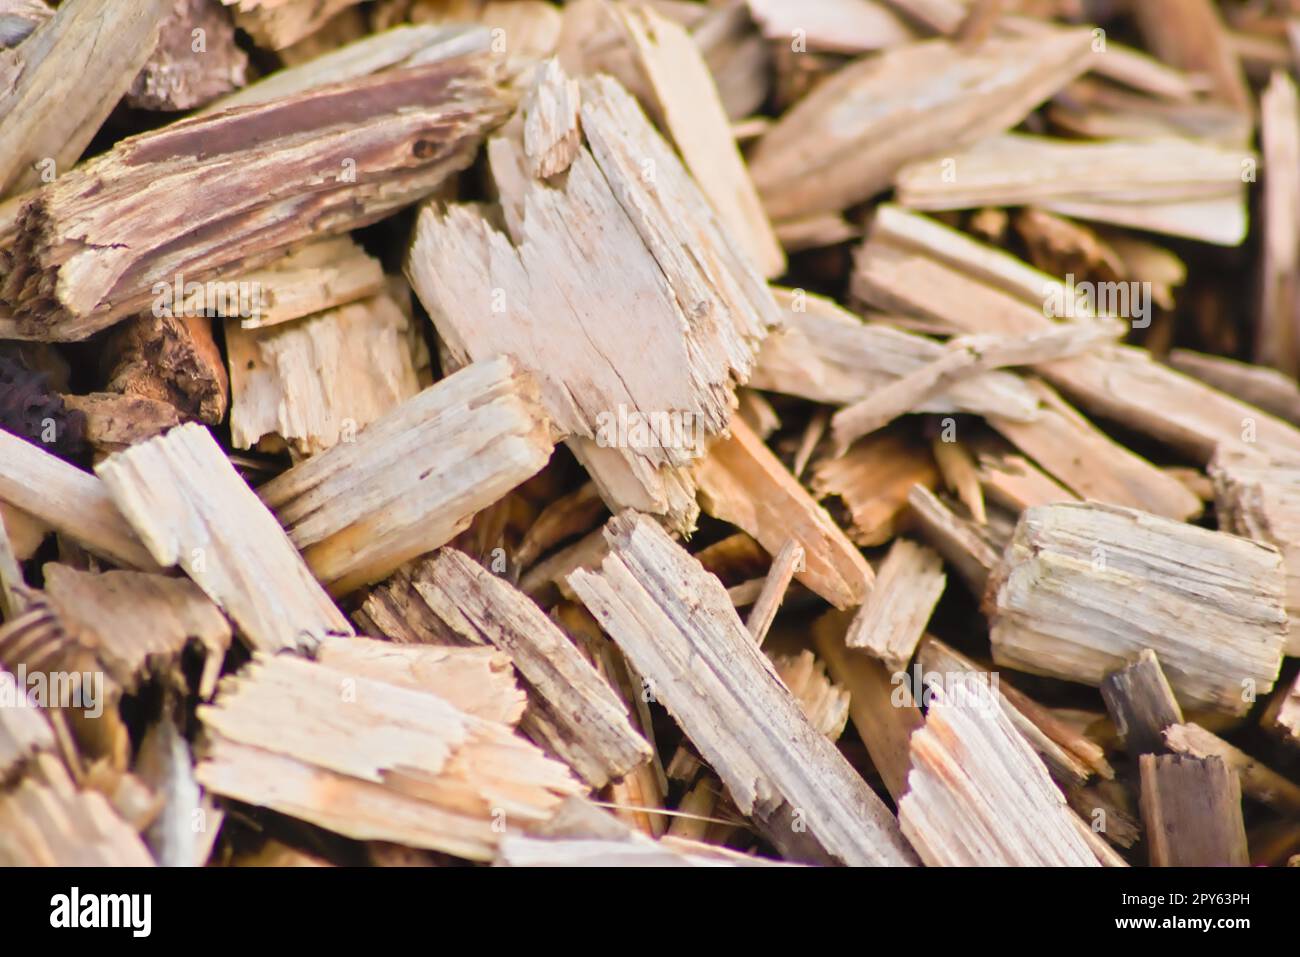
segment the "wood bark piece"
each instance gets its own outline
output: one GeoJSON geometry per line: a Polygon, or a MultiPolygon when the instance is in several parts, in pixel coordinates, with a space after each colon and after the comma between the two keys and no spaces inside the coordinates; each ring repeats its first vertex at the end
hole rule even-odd
{"type": "Polygon", "coordinates": [[[1049,36],[1027,39],[994,39],[972,54],[958,55],[946,40],[933,40],[901,47],[857,62],[841,70],[790,109],[759,142],[750,161],[753,178],[772,220],[842,210],[886,188],[896,171],[910,160],[933,154],[937,144],[955,150],[1018,124],[1027,113],[1085,70],[1092,58],[1087,31],[1062,31],[1049,36]]]}
{"type": "Polygon", "coordinates": [[[84,395],[63,395],[65,407],[82,413],[86,424],[86,440],[99,452],[105,454],[117,451],[153,437],[180,423],[180,416],[175,406],[168,402],[139,395],[127,395],[111,392],[101,392],[84,395]]]}
{"type": "Polygon", "coordinates": [[[0,53],[0,124],[4,128],[7,147],[0,159],[0,198],[30,189],[71,168],[151,55],[162,24],[172,9],[173,0],[144,0],[126,5],[109,0],[71,0],[60,5],[55,15],[36,28],[18,50],[0,53]],[[83,88],[82,79],[88,75],[97,78],[91,87],[83,88]],[[3,82],[10,72],[13,82],[3,82]]]}
{"type": "Polygon", "coordinates": [[[222,796],[278,811],[358,840],[378,840],[440,851],[473,860],[491,860],[503,832],[496,820],[509,832],[545,821],[565,798],[582,792],[565,768],[516,735],[510,725],[465,714],[432,691],[418,690],[298,658],[257,653],[252,662],[225,682],[215,704],[199,708],[199,718],[210,737],[209,749],[197,768],[198,783],[222,796]]]}
{"type": "Polygon", "coordinates": [[[1211,732],[1194,723],[1172,725],[1165,731],[1164,741],[1170,751],[1199,758],[1218,757],[1237,773],[1243,793],[1283,813],[1290,814],[1300,813],[1300,785],[1284,777],[1211,732]]]}
{"type": "Polygon", "coordinates": [[[804,550],[804,567],[794,577],[839,609],[861,603],[871,588],[873,573],[861,553],[776,457],[738,417],[732,421],[732,437],[715,441],[707,457],[693,469],[703,508],[708,514],[734,525],[753,536],[770,554],[777,554],[788,539],[794,539],[804,550]]]}
{"type": "Polygon", "coordinates": [[[215,425],[224,420],[229,404],[229,379],[212,331],[212,320],[205,315],[175,315],[164,313],[130,318],[116,327],[105,346],[102,362],[109,371],[105,390],[171,404],[185,419],[197,419],[215,425]]]}
{"type": "Polygon", "coordinates": [[[84,572],[55,562],[43,565],[44,589],[39,603],[51,618],[53,641],[27,642],[9,628],[0,629],[0,656],[11,668],[23,663],[30,672],[85,671],[92,668],[105,674],[108,694],[114,701],[122,691],[132,692],[153,675],[179,674],[180,657],[191,640],[202,649],[204,664],[198,690],[201,697],[210,697],[232,636],[230,623],[194,583],[183,579],[130,571],[84,572]]]}
{"type": "Polygon", "coordinates": [[[385,279],[381,264],[367,254],[348,236],[339,236],[312,243],[292,251],[261,269],[240,275],[236,281],[256,288],[257,308],[249,315],[235,315],[243,329],[263,328],[314,314],[378,294],[384,290],[385,279]]]}
{"type": "Polygon", "coordinates": [[[813,623],[814,644],[834,681],[845,689],[849,696],[849,716],[888,792],[896,805],[906,791],[907,777],[911,764],[909,743],[912,733],[924,725],[924,719],[911,694],[908,684],[891,675],[881,662],[865,654],[847,648],[844,637],[851,619],[846,612],[828,611],[813,623]]]}
{"type": "Polygon", "coordinates": [[[730,130],[727,115],[708,68],[696,44],[686,30],[647,7],[615,7],[654,98],[655,113],[683,157],[685,165],[716,212],[731,240],[743,249],[762,276],[771,278],[785,272],[785,258],[730,130]]]}
{"type": "Polygon", "coordinates": [[[905,834],[928,866],[1097,866],[1098,861],[1044,765],[1006,717],[989,688],[976,678],[954,687],[950,694],[936,688],[924,725],[911,738],[912,769],[908,777],[908,790],[899,803],[899,820],[905,834]]]}
{"type": "Polygon", "coordinates": [[[205,427],[188,423],[100,462],[97,472],[113,499],[160,566],[179,565],[234,622],[251,648],[272,651],[309,648],[328,634],[352,634],[350,625],[315,579],[275,519],[247,486],[205,427]]]}
{"type": "Polygon", "coordinates": [[[158,566],[112,501],[105,486],[98,478],[7,432],[0,430],[0,498],[84,546],[90,551],[124,567],[142,570],[156,570],[158,566]]]}
{"type": "Polygon", "coordinates": [[[1088,322],[1060,325],[1018,337],[988,336],[959,337],[949,341],[938,358],[840,410],[832,417],[831,426],[837,445],[843,449],[857,439],[881,428],[901,415],[914,411],[955,384],[996,368],[1033,364],[1085,352],[1098,346],[1112,343],[1122,335],[1124,329],[1117,323],[1088,322]]]}
{"type": "MultiPolygon", "coordinates": [[[[559,188],[529,178],[521,131],[508,129],[488,146],[493,175],[502,195],[508,238],[470,207],[426,208],[421,213],[406,271],[456,363],[507,352],[538,377],[548,410],[612,508],[633,507],[664,516],[675,529],[691,529],[696,513],[693,487],[682,468],[704,453],[707,440],[726,428],[734,404],[733,387],[748,378],[760,339],[780,318],[762,278],[730,242],[696,186],[628,94],[606,76],[580,80],[581,124],[585,140],[559,188]],[[641,176],[647,162],[655,171],[650,181],[641,176]],[[613,286],[596,277],[619,274],[613,286]]],[[[543,70],[538,82],[559,82],[563,74],[543,70]]]]}
{"type": "Polygon", "coordinates": [[[751,816],[776,847],[791,858],[858,864],[909,864],[915,860],[890,814],[829,741],[814,729],[740,622],[721,584],[710,576],[651,519],[628,512],[615,517],[605,530],[612,549],[597,572],[576,571],[569,583],[663,703],[723,781],[741,813],[751,816]]]}
{"type": "Polygon", "coordinates": [[[845,641],[849,648],[862,650],[878,659],[892,672],[904,671],[922,635],[947,582],[942,560],[936,551],[899,537],[894,543],[878,570],[875,586],[850,625],[845,641]]]}
{"type": "MultiPolygon", "coordinates": [[[[1017,259],[935,221],[885,203],[878,208],[869,239],[859,251],[852,280],[853,296],[878,308],[910,313],[934,322],[954,333],[1000,333],[1015,335],[1048,325],[1045,308],[1070,300],[1065,282],[1034,269],[1017,259]]],[[[1126,427],[1160,440],[1204,463],[1222,442],[1240,444],[1252,435],[1258,443],[1300,449],[1300,432],[1266,414],[1153,362],[1145,352],[1122,346],[1107,351],[1043,364],[1035,370],[1091,413],[1125,423],[1126,427]]]]}
{"type": "MultiPolygon", "coordinates": [[[[830,300],[804,291],[773,287],[773,293],[782,309],[784,328],[774,331],[765,341],[749,386],[834,405],[848,404],[869,397],[942,358],[945,346],[932,340],[879,322],[866,323],[830,300]]],[[[1018,377],[1008,372],[985,372],[926,398],[915,406],[916,411],[940,413],[959,412],[1002,415],[1015,420],[1032,420],[1037,412],[1038,401],[1018,377]]]]}
{"type": "Polygon", "coordinates": [[[365,427],[420,391],[413,353],[411,321],[388,295],[380,295],[319,313],[296,322],[255,329],[228,326],[226,336],[233,401],[230,420],[232,446],[252,449],[266,436],[278,436],[300,457],[310,457],[343,442],[355,441],[365,427]]]}
{"type": "Polygon", "coordinates": [[[895,182],[897,201],[903,207],[921,210],[969,209],[984,206],[1037,206],[1062,214],[1230,246],[1241,244],[1247,232],[1246,183],[1242,172],[1257,160],[1252,152],[1182,139],[1085,142],[1011,133],[988,138],[965,150],[939,159],[922,159],[899,170],[895,182]]]}
{"type": "Polygon", "coordinates": [[[497,358],[469,366],[390,410],[363,430],[354,442],[340,444],[292,468],[258,489],[263,501],[276,514],[315,575],[337,595],[384,578],[403,563],[448,542],[468,526],[475,513],[539,471],[549,459],[554,445],[550,424],[540,406],[536,384],[509,359],[497,358]]]}
{"type": "Polygon", "coordinates": [[[1159,867],[1180,867],[1249,866],[1249,858],[1241,806],[1241,791],[1237,777],[1223,760],[1217,757],[1197,758],[1184,755],[1163,755],[1143,754],[1140,759],[1141,785],[1141,805],[1151,865],[1159,867]]]}
{"type": "Polygon", "coordinates": [[[1263,221],[1260,269],[1260,293],[1256,319],[1254,357],[1259,362],[1293,375],[1300,371],[1300,344],[1297,340],[1297,318],[1300,311],[1300,230],[1297,226],[1295,210],[1300,207],[1300,103],[1295,84],[1286,73],[1276,71],[1260,99],[1261,119],[1261,143],[1265,175],[1261,214],[1263,221]]]}
{"type": "Polygon", "coordinates": [[[297,65],[286,66],[238,91],[216,101],[201,111],[202,115],[270,101],[302,93],[312,89],[363,77],[394,67],[418,65],[469,53],[488,52],[491,40],[489,32],[481,27],[462,24],[422,24],[401,25],[366,37],[297,65]]]}
{"type": "MultiPolygon", "coordinates": [[[[83,338],[145,308],[158,294],[157,285],[210,281],[219,273],[245,272],[268,263],[291,245],[365,226],[426,195],[473,159],[481,136],[501,119],[508,107],[490,79],[491,62],[483,56],[470,56],[365,77],[240,110],[180,121],[158,131],[125,140],[105,154],[65,174],[37,194],[19,214],[17,242],[0,257],[0,301],[14,313],[24,337],[62,340],[83,338]],[[176,195],[202,197],[202,202],[174,203],[176,195]]],[[[232,291],[223,286],[213,290],[214,299],[232,291]]]]}
{"type": "Polygon", "coordinates": [[[1286,605],[1289,618],[1289,631],[1285,654],[1300,657],[1300,505],[1300,456],[1280,455],[1271,456],[1255,451],[1223,447],[1208,466],[1214,484],[1216,512],[1221,529],[1276,546],[1282,555],[1286,574],[1286,605]]]}
{"type": "Polygon", "coordinates": [[[1285,583],[1280,554],[1271,546],[1114,506],[1065,503],[1029,508],[1022,515],[999,568],[989,582],[986,598],[994,657],[999,664],[1095,686],[1146,648],[1154,649],[1181,705],[1244,715],[1256,694],[1268,693],[1277,677],[1286,635],[1285,583]]]}
{"type": "Polygon", "coordinates": [[[507,653],[527,683],[531,708],[522,727],[536,742],[565,762],[595,790],[622,777],[651,758],[650,746],[631,726],[625,705],[575,645],[532,601],[459,551],[445,547],[412,572],[413,588],[445,626],[465,644],[487,644],[507,653]]]}
{"type": "Polygon", "coordinates": [[[248,57],[235,43],[235,32],[229,16],[216,0],[173,0],[172,11],[163,22],[156,47],[127,92],[126,101],[136,108],[167,111],[183,111],[200,107],[244,85],[248,57]]]}
{"type": "Polygon", "coordinates": [[[147,867],[154,866],[154,860],[134,827],[121,818],[102,794],[96,791],[78,789],[58,759],[50,755],[39,755],[34,768],[15,789],[0,796],[0,830],[6,837],[0,844],[0,866],[15,867],[147,867]]]}
{"type": "Polygon", "coordinates": [[[1143,754],[1162,753],[1165,749],[1164,733],[1169,727],[1184,722],[1183,714],[1172,689],[1161,668],[1155,652],[1145,648],[1132,663],[1104,677],[1100,689],[1108,710],[1127,751],[1135,758],[1143,754]]]}

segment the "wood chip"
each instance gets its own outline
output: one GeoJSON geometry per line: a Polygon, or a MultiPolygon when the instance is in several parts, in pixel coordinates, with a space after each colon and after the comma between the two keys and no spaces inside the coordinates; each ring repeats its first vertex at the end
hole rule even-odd
{"type": "MultiPolygon", "coordinates": [[[[0,256],[0,303],[12,310],[24,337],[56,340],[81,339],[149,306],[158,294],[156,284],[200,282],[265,265],[295,243],[365,225],[433,191],[447,176],[469,164],[481,136],[501,119],[507,106],[489,80],[490,64],[483,57],[464,57],[430,65],[386,72],[240,110],[189,120],[128,141],[57,179],[22,208],[15,247],[0,256]],[[197,182],[207,205],[173,203],[197,182]],[[220,230],[222,242],[205,241],[202,225],[220,230]],[[140,238],[124,241],[123,224],[135,224],[140,238]],[[410,142],[424,143],[412,165],[410,142]],[[311,164],[301,161],[304,149],[313,155],[311,164]]],[[[210,296],[232,295],[223,285],[210,296]]]]}
{"type": "Polygon", "coordinates": [[[1142,793],[1141,804],[1151,864],[1160,867],[1215,866],[1248,866],[1249,860],[1241,804],[1241,792],[1237,777],[1221,758],[1143,754],[1140,759],[1142,793]]]}
{"type": "Polygon", "coordinates": [[[777,554],[788,539],[794,539],[804,551],[803,567],[794,577],[838,608],[858,604],[865,598],[873,580],[871,569],[858,550],[760,439],[739,418],[732,422],[732,437],[716,441],[707,457],[696,466],[694,473],[705,512],[745,530],[772,554],[777,554]]]}
{"type": "Polygon", "coordinates": [[[166,111],[183,111],[200,107],[244,85],[248,61],[247,54],[236,45],[234,28],[228,15],[216,0],[173,0],[171,12],[162,24],[156,47],[127,92],[127,102],[136,108],[166,111]]]}
{"type": "MultiPolygon", "coordinates": [[[[696,512],[690,480],[683,470],[727,424],[733,403],[732,386],[748,377],[759,340],[779,319],[770,295],[753,267],[733,249],[695,185],[629,96],[610,79],[601,77],[580,79],[583,146],[576,155],[560,189],[526,177],[522,135],[501,135],[490,142],[492,172],[503,195],[509,239],[469,206],[423,209],[406,271],[457,363],[507,352],[539,377],[546,407],[612,508],[634,507],[665,516],[679,530],[692,527],[696,512]],[[592,279],[612,270],[624,278],[615,287],[592,279]],[[635,322],[635,334],[610,326],[611,320],[635,322]],[[480,322],[484,313],[508,317],[502,322],[480,322]]],[[[563,75],[544,71],[539,82],[558,82],[563,75]]]]}
{"type": "Polygon", "coordinates": [[[1238,245],[1246,237],[1247,219],[1244,172],[1254,168],[1255,154],[1185,139],[1083,142],[1010,133],[985,139],[963,152],[912,163],[900,170],[895,181],[898,204],[915,210],[944,210],[1033,204],[1062,214],[1226,245],[1238,245]]]}
{"type": "Polygon", "coordinates": [[[1145,648],[1132,663],[1104,678],[1100,686],[1101,693],[1126,749],[1132,757],[1164,752],[1164,731],[1183,722],[1183,714],[1172,689],[1161,668],[1155,652],[1145,648]]]}
{"type": "Polygon", "coordinates": [[[554,446],[549,422],[539,406],[536,385],[508,359],[500,358],[471,365],[402,403],[361,431],[357,438],[303,462],[259,488],[261,499],[277,515],[314,574],[336,594],[345,594],[362,585],[381,580],[405,562],[448,542],[468,526],[473,514],[543,468],[554,446]]]}
{"type": "Polygon", "coordinates": [[[933,550],[902,538],[895,540],[877,573],[876,584],[852,622],[845,640],[849,648],[864,650],[880,660],[892,673],[904,670],[923,634],[934,608],[942,594],[946,580],[941,557],[933,550]]]}
{"type": "Polygon", "coordinates": [[[233,447],[251,449],[267,436],[278,437],[302,458],[317,454],[344,442],[355,441],[365,427],[420,391],[410,320],[390,297],[384,294],[318,313],[297,322],[247,330],[230,325],[226,333],[233,401],[230,420],[233,447]]]}
{"type": "Polygon", "coordinates": [[[597,572],[576,571],[569,583],[638,670],[648,680],[655,699],[663,703],[721,777],[741,812],[752,817],[776,847],[795,859],[865,864],[908,864],[914,859],[890,814],[822,734],[812,726],[743,627],[721,585],[648,518],[625,512],[606,526],[611,551],[597,572]]]}
{"type": "Polygon", "coordinates": [[[55,15],[38,26],[6,62],[0,63],[0,119],[9,147],[0,159],[0,197],[13,195],[60,177],[75,163],[151,55],[163,23],[172,10],[173,0],[143,0],[139,3],[123,4],[108,0],[71,0],[60,5],[55,15]],[[88,90],[82,82],[86,75],[96,79],[88,90]],[[11,69],[13,80],[6,82],[11,69]]]}
{"type": "Polygon", "coordinates": [[[232,618],[250,647],[272,651],[306,648],[330,634],[351,634],[351,627],[307,568],[278,523],[234,469],[206,428],[190,423],[107,458],[96,470],[114,501],[158,564],[167,567],[178,565],[232,618]]]}
{"type": "Polygon", "coordinates": [[[847,648],[844,637],[851,618],[844,612],[828,611],[813,624],[814,643],[831,676],[849,694],[849,716],[888,792],[896,804],[906,791],[908,772],[911,766],[909,742],[912,734],[923,725],[924,719],[911,694],[909,684],[890,674],[881,662],[865,654],[847,648]]]}
{"type": "Polygon", "coordinates": [[[46,563],[42,570],[44,581],[43,601],[57,628],[58,642],[37,647],[19,641],[19,658],[8,653],[13,644],[0,637],[0,654],[11,667],[22,661],[30,671],[80,671],[92,666],[106,675],[110,696],[135,691],[150,675],[178,669],[181,655],[191,640],[202,649],[204,665],[198,693],[203,697],[211,697],[218,673],[232,637],[231,626],[214,604],[189,580],[131,571],[83,572],[58,563],[46,563]]]}
{"type": "Polygon", "coordinates": [[[1216,511],[1220,527],[1239,535],[1276,546],[1281,553],[1286,572],[1286,602],[1289,630],[1285,653],[1292,656],[1300,656],[1300,632],[1292,623],[1300,614],[1300,490],[1296,485],[1300,478],[1300,456],[1269,456],[1225,446],[1212,461],[1208,470],[1214,483],[1216,511]]]}
{"type": "Polygon", "coordinates": [[[936,689],[924,726],[911,737],[912,769],[908,777],[908,790],[899,803],[899,819],[904,832],[928,866],[1097,866],[1098,861],[1045,767],[1005,716],[987,686],[975,678],[955,686],[949,694],[936,689]]]}
{"type": "Polygon", "coordinates": [[[563,761],[594,788],[602,788],[611,780],[620,779],[651,757],[650,748],[629,722],[627,709],[579,650],[539,608],[512,587],[458,551],[446,547],[412,572],[412,586],[430,610],[461,643],[493,646],[508,654],[527,684],[530,706],[522,728],[540,745],[563,761]]]}
{"type": "Polygon", "coordinates": [[[1244,715],[1255,695],[1268,693],[1277,677],[1285,638],[1284,581],[1280,556],[1272,546],[1114,506],[1066,503],[1035,507],[1024,512],[1001,565],[990,580],[986,600],[991,617],[991,639],[995,661],[1010,667],[1094,685],[1146,648],[1154,649],[1181,705],[1244,715]]]}
{"type": "Polygon", "coordinates": [[[216,794],[283,812],[358,840],[383,840],[450,853],[473,860],[490,860],[504,831],[515,831],[548,819],[565,796],[581,793],[566,769],[517,736],[507,724],[468,715],[433,692],[380,681],[350,671],[294,658],[259,654],[240,673],[227,679],[214,705],[201,707],[198,714],[211,739],[209,749],[197,768],[198,782],[216,794]],[[319,734],[323,725],[334,729],[331,735],[319,734]]]}
{"type": "Polygon", "coordinates": [[[104,484],[99,479],[0,429],[0,498],[75,540],[91,551],[125,567],[154,571],[158,566],[112,501],[104,484]]]}
{"type": "Polygon", "coordinates": [[[15,789],[0,796],[0,830],[6,835],[0,842],[0,865],[12,867],[147,867],[155,865],[152,856],[134,828],[120,817],[98,791],[78,789],[57,759],[47,755],[38,758],[36,771],[25,778],[15,789]]]}
{"type": "Polygon", "coordinates": [[[1088,33],[1064,30],[1049,37],[992,40],[975,53],[957,56],[948,41],[933,40],[901,47],[858,62],[836,74],[788,111],[759,142],[751,162],[752,175],[773,220],[841,210],[882,190],[904,163],[933,153],[937,143],[952,151],[1018,124],[1025,114],[1087,68],[1091,55],[1088,33]]]}

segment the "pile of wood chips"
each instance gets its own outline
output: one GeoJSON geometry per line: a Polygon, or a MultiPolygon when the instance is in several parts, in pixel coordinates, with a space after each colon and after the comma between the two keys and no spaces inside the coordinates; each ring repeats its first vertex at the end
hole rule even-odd
{"type": "Polygon", "coordinates": [[[1158,865],[1300,865],[1300,226],[1300,4],[1293,0],[574,0],[0,0],[0,864],[1158,865]]]}

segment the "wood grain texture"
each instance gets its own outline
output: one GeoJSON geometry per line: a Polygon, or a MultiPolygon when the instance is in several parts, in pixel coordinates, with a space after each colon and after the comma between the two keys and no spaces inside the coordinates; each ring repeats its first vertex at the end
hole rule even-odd
{"type": "MultiPolygon", "coordinates": [[[[884,203],[877,210],[867,242],[859,249],[851,282],[854,298],[877,308],[914,314],[951,333],[989,333],[1020,334],[1052,322],[1044,313],[1050,299],[1067,295],[1064,279],[1037,270],[1012,256],[936,221],[884,203]]],[[[1300,450],[1300,431],[1268,414],[1157,363],[1141,350],[1123,345],[1108,351],[1049,362],[1034,369],[1089,413],[1125,423],[1128,428],[1161,441],[1205,463],[1221,443],[1240,444],[1253,434],[1260,444],[1300,450]]]]}
{"type": "Polygon", "coordinates": [[[912,735],[908,790],[899,803],[899,823],[928,866],[1097,866],[1098,860],[1081,832],[1079,824],[1039,758],[1010,723],[987,685],[976,677],[946,692],[935,689],[924,726],[912,735]]]}
{"type": "Polygon", "coordinates": [[[972,55],[956,55],[947,40],[930,40],[867,57],[838,72],[784,114],[755,147],[750,169],[768,212],[774,220],[844,209],[884,189],[898,168],[913,159],[932,154],[937,143],[955,149],[1016,125],[1027,113],[1087,68],[1091,56],[1088,32],[1062,31],[1036,39],[993,39],[972,55]]]}
{"type": "Polygon", "coordinates": [[[540,405],[536,384],[509,359],[498,358],[471,365],[396,406],[359,433],[355,441],[338,445],[297,465],[258,488],[262,500],[276,514],[315,575],[338,595],[384,578],[402,564],[449,541],[467,527],[474,514],[543,468],[554,449],[551,425],[540,405]]]}
{"type": "Polygon", "coordinates": [[[158,565],[114,504],[104,484],[96,477],[5,431],[0,430],[0,498],[80,543],[89,550],[123,567],[156,571],[158,565]]]}
{"type": "MultiPolygon", "coordinates": [[[[684,469],[729,422],[736,384],[748,378],[759,342],[780,318],[762,277],[730,241],[696,185],[628,93],[607,76],[579,80],[583,142],[558,188],[530,176],[524,142],[528,113],[489,142],[491,170],[501,197],[507,233],[502,233],[471,206],[426,207],[420,215],[406,271],[456,363],[506,353],[537,375],[548,411],[612,508],[632,507],[666,516],[675,529],[690,529],[697,514],[693,487],[684,469]],[[616,285],[599,278],[619,274],[616,285]]],[[[543,70],[536,83],[563,83],[563,72],[543,70]]]]}
{"type": "Polygon", "coordinates": [[[1281,552],[1286,573],[1286,605],[1289,618],[1286,654],[1293,656],[1300,655],[1300,540],[1300,456],[1287,454],[1269,455],[1258,450],[1226,447],[1220,449],[1209,465],[1208,472],[1214,484],[1214,498],[1219,526],[1224,530],[1275,546],[1281,552]]]}
{"type": "Polygon", "coordinates": [[[466,714],[431,690],[390,683],[350,671],[293,657],[258,654],[242,671],[226,680],[215,704],[199,708],[199,717],[212,741],[196,771],[198,782],[215,793],[275,810],[359,840],[382,840],[454,854],[472,860],[490,860],[502,834],[545,821],[565,798],[582,792],[564,767],[515,734],[510,725],[466,714]]]}
{"type": "Polygon", "coordinates": [[[851,623],[845,641],[849,648],[863,651],[880,660],[891,673],[904,670],[923,634],[930,617],[943,592],[946,582],[942,559],[936,551],[903,538],[895,540],[878,570],[875,585],[851,623]]]}
{"type": "Polygon", "coordinates": [[[237,625],[241,635],[253,648],[273,651],[307,649],[329,634],[352,634],[351,626],[321,587],[275,519],[233,467],[205,427],[189,423],[109,457],[96,468],[111,497],[160,566],[180,566],[237,625]]]}
{"type": "Polygon", "coordinates": [[[1094,685],[1145,649],[1154,649],[1181,705],[1244,715],[1255,695],[1269,691],[1278,676],[1286,633],[1285,583],[1280,554],[1271,546],[1113,506],[1063,503],[1032,508],[1023,513],[1000,566],[990,580],[985,601],[991,617],[991,639],[995,661],[1011,667],[1094,685]]]}
{"type": "Polygon", "coordinates": [[[693,471],[705,513],[731,523],[751,535],[773,555],[779,553],[788,539],[794,539],[804,550],[803,569],[796,571],[795,578],[839,608],[860,603],[870,590],[874,575],[860,552],[775,455],[739,417],[732,422],[730,438],[718,439],[693,471]]]}
{"type": "Polygon", "coordinates": [[[620,648],[726,785],[740,812],[749,816],[784,854],[794,859],[852,864],[906,865],[916,860],[887,810],[830,742],[812,726],[736,615],[724,588],[649,518],[629,512],[615,517],[605,531],[612,550],[597,571],[577,571],[570,576],[571,586],[620,648]]]}
{"type": "Polygon", "coordinates": [[[1221,758],[1143,754],[1140,759],[1141,785],[1141,805],[1151,864],[1158,867],[1192,867],[1249,866],[1249,857],[1241,806],[1241,792],[1237,777],[1221,758]]]}
{"type": "Polygon", "coordinates": [[[530,705],[521,727],[536,742],[568,765],[595,790],[623,777],[651,758],[651,748],[632,726],[625,705],[569,638],[528,598],[456,549],[444,548],[412,572],[413,587],[429,608],[462,643],[491,645],[507,654],[526,682],[530,705]]]}
{"type": "Polygon", "coordinates": [[[174,0],[143,0],[137,3],[119,3],[114,0],[67,0],[14,51],[0,53],[0,122],[8,145],[0,159],[0,199],[51,181],[41,174],[61,176],[75,163],[152,53],[163,22],[170,13],[174,0]],[[94,75],[95,83],[83,88],[82,79],[94,75]],[[3,80],[12,71],[12,84],[3,80]]]}
{"type": "Polygon", "coordinates": [[[1164,733],[1169,727],[1184,722],[1183,713],[1153,651],[1145,648],[1133,662],[1105,677],[1099,687],[1111,717],[1127,751],[1132,757],[1165,751],[1164,733]]]}
{"type": "Polygon", "coordinates": [[[230,422],[232,446],[251,449],[266,437],[288,444],[297,457],[308,457],[355,439],[365,427],[421,391],[416,368],[416,332],[410,319],[388,295],[380,295],[323,311],[296,322],[246,330],[229,323],[226,338],[232,396],[230,422]]]}
{"type": "Polygon", "coordinates": [[[204,282],[264,265],[295,244],[366,225],[431,193],[447,176],[471,163],[483,135],[503,118],[508,104],[492,81],[490,60],[473,55],[348,81],[242,109],[189,119],[125,141],[38,191],[19,213],[15,246],[0,253],[0,302],[12,311],[24,338],[81,339],[151,305],[160,284],[204,282]],[[176,196],[203,198],[177,205],[176,196]]]}

